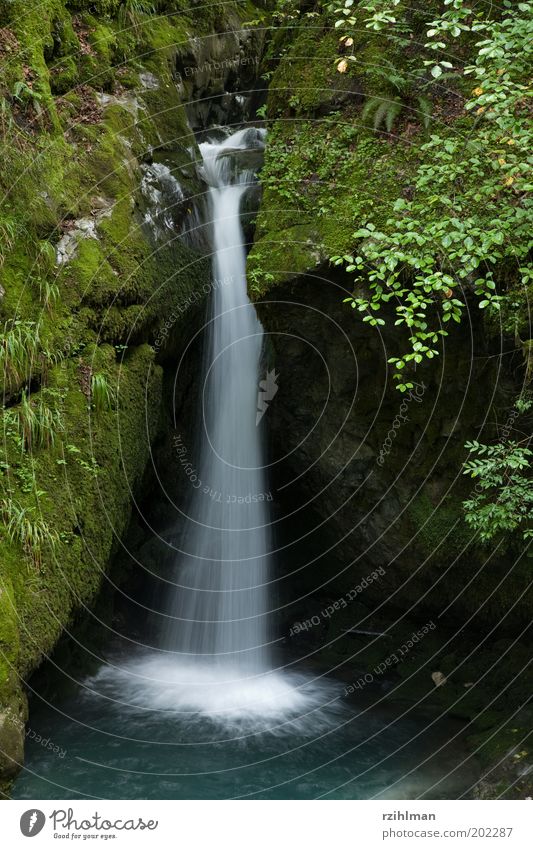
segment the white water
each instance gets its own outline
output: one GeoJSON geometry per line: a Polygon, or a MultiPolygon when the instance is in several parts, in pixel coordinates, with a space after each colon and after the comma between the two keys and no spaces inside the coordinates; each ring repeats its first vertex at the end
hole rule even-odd
{"type": "Polygon", "coordinates": [[[199,382],[203,395],[195,462],[201,487],[192,490],[188,513],[189,518],[182,546],[187,553],[179,564],[178,585],[170,610],[175,618],[166,633],[165,646],[184,655],[217,666],[233,665],[247,675],[264,673],[270,666],[268,614],[269,547],[269,518],[262,446],[256,419],[259,367],[264,333],[247,295],[243,235],[239,212],[244,193],[254,180],[253,171],[245,165],[250,148],[262,146],[262,131],[245,128],[220,143],[206,142],[200,145],[203,161],[203,174],[209,186],[209,213],[212,221],[213,261],[213,290],[211,296],[211,314],[205,330],[205,354],[199,382]]]}
{"type": "Polygon", "coordinates": [[[221,142],[208,141],[200,145],[203,176],[208,185],[213,259],[213,284],[209,316],[206,326],[202,371],[198,378],[202,391],[202,409],[195,448],[184,447],[199,474],[189,480],[191,488],[186,525],[182,538],[168,610],[161,651],[134,658],[116,668],[104,667],[91,682],[92,687],[116,700],[117,673],[122,683],[120,702],[155,710],[176,712],[186,719],[206,717],[229,726],[248,727],[254,730],[293,729],[295,721],[303,731],[309,721],[315,728],[327,719],[321,708],[333,698],[330,685],[313,683],[305,676],[275,669],[271,647],[274,637],[270,623],[272,616],[270,514],[261,430],[256,424],[263,330],[247,294],[245,270],[246,259],[240,215],[241,200],[254,181],[253,152],[263,147],[264,131],[251,128],[238,131],[221,142]]]}

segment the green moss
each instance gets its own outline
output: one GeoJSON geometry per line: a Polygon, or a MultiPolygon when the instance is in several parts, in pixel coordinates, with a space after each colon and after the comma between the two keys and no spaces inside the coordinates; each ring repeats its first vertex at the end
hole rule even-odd
{"type": "Polygon", "coordinates": [[[269,85],[268,106],[269,115],[276,117],[307,116],[320,111],[331,112],[335,107],[335,100],[352,87],[351,77],[338,74],[333,61],[338,51],[339,33],[332,29],[330,21],[313,19],[307,24],[303,24],[291,40],[289,56],[280,62],[269,85]]]}
{"type": "MultiPolygon", "coordinates": [[[[426,491],[420,491],[408,506],[408,517],[411,523],[409,530],[416,533],[417,543],[421,546],[422,556],[430,557],[438,551],[444,540],[446,540],[446,556],[451,561],[465,549],[471,536],[466,525],[462,520],[462,507],[460,499],[450,497],[443,502],[439,500],[438,506],[432,503],[426,491]]],[[[434,459],[429,455],[428,464],[434,459]]]]}
{"type": "MultiPolygon", "coordinates": [[[[48,521],[59,533],[60,541],[54,552],[45,558],[40,570],[5,542],[1,543],[2,559],[1,580],[13,583],[13,593],[1,597],[14,606],[20,632],[19,668],[24,671],[34,667],[41,654],[50,650],[73,609],[81,602],[90,603],[101,583],[104,568],[115,540],[124,530],[130,511],[130,491],[136,488],[148,456],[149,440],[157,432],[162,369],[154,365],[154,351],[146,345],[132,350],[121,364],[115,362],[115,349],[109,346],[87,347],[81,362],[66,361],[57,367],[51,378],[51,384],[66,393],[62,407],[64,430],[57,451],[40,450],[25,462],[14,449],[7,454],[11,484],[16,478],[16,473],[23,463],[43,493],[40,502],[48,521]],[[84,370],[105,372],[116,393],[116,409],[97,413],[91,408],[83,388],[84,370]]],[[[14,653],[18,644],[16,637],[17,624],[13,615],[5,621],[13,623],[7,638],[14,653]]],[[[22,503],[32,504],[33,495],[22,491],[18,495],[22,503]]]]}
{"type": "MultiPolygon", "coordinates": [[[[391,217],[393,203],[404,191],[409,197],[411,176],[416,172],[419,145],[428,138],[417,113],[418,96],[425,93],[419,76],[420,58],[419,41],[408,37],[407,28],[400,25],[386,35],[365,28],[367,12],[354,6],[355,24],[348,29],[354,41],[345,55],[349,56],[344,74],[337,71],[335,61],[342,49],[339,39],[347,30],[334,29],[334,17],[327,11],[305,16],[276,33],[269,50],[271,74],[267,106],[269,138],[262,175],[265,196],[258,218],[256,245],[250,255],[250,269],[257,279],[262,278],[261,293],[283,279],[267,263],[265,245],[277,245],[295,229],[308,230],[305,242],[308,248],[288,248],[297,274],[305,270],[302,250],[307,252],[310,270],[316,265],[316,255],[351,253],[354,243],[353,233],[370,218],[379,228],[391,217]],[[392,136],[376,131],[361,119],[363,106],[371,97],[385,102],[393,98],[403,104],[392,136]]],[[[397,12],[399,22],[407,16],[410,29],[422,39],[430,9],[416,10],[402,3],[397,12]]],[[[278,252],[274,246],[274,261],[278,252]]]]}
{"type": "MultiPolygon", "coordinates": [[[[3,297],[0,302],[0,319],[39,322],[42,351],[33,369],[33,399],[47,391],[60,411],[63,427],[56,435],[56,447],[22,454],[15,426],[19,399],[16,386],[9,400],[13,409],[2,414],[4,459],[0,474],[2,492],[26,507],[37,507],[60,541],[45,548],[40,566],[0,534],[0,749],[8,754],[0,762],[0,793],[22,757],[23,726],[7,726],[1,711],[8,706],[25,719],[20,677],[31,673],[81,607],[94,601],[113,551],[130,518],[131,494],[138,487],[159,422],[162,373],[149,344],[173,315],[170,344],[179,344],[187,314],[210,275],[210,263],[176,241],[154,248],[136,205],[140,182],[140,163],[148,151],[164,147],[177,167],[191,166],[192,136],[174,77],[177,49],[184,49],[190,33],[211,32],[220,12],[210,8],[187,14],[149,17],[143,25],[121,34],[117,1],[43,0],[38,13],[20,0],[0,9],[0,25],[8,27],[9,60],[0,67],[0,96],[7,105],[0,126],[2,212],[0,226],[3,297]],[[55,251],[61,236],[74,228],[76,219],[94,216],[97,238],[78,238],[75,258],[56,268],[55,251]],[[91,376],[102,373],[113,390],[112,409],[95,412],[90,401],[91,376]],[[39,111],[28,93],[26,103],[15,103],[10,92],[23,79],[38,94],[39,111]],[[38,288],[57,284],[60,296],[51,310],[43,310],[38,288]],[[141,89],[140,72],[149,71],[157,78],[158,88],[141,89]]],[[[224,11],[223,27],[244,12],[231,3],[224,11]]]]}
{"type": "Polygon", "coordinates": [[[284,120],[275,122],[270,132],[262,177],[264,196],[257,222],[256,241],[249,257],[252,295],[262,294],[273,284],[305,272],[333,255],[350,251],[353,244],[353,233],[367,218],[383,223],[389,217],[392,203],[398,195],[398,175],[408,180],[416,155],[414,147],[400,143],[394,146],[361,126],[352,110],[313,120],[284,120]]]}
{"type": "Polygon", "coordinates": [[[76,86],[79,80],[79,70],[76,61],[71,57],[65,57],[61,62],[56,65],[51,70],[50,82],[51,90],[54,95],[59,95],[67,93],[76,86]]]}
{"type": "Polygon", "coordinates": [[[17,662],[19,653],[19,636],[17,624],[17,614],[12,583],[6,576],[0,585],[0,694],[9,680],[12,667],[17,662]]]}

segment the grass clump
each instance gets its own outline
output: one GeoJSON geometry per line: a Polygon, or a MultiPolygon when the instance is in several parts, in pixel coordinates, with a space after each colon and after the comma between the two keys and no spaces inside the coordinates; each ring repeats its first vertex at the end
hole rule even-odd
{"type": "Polygon", "coordinates": [[[91,379],[91,394],[92,404],[97,412],[106,411],[111,409],[113,398],[113,392],[110,386],[106,375],[102,373],[94,373],[91,379]]]}
{"type": "Polygon", "coordinates": [[[35,566],[41,566],[43,548],[47,546],[53,550],[59,539],[57,532],[51,528],[46,521],[36,515],[36,508],[32,506],[24,506],[14,499],[10,497],[2,500],[0,507],[5,528],[5,534],[12,543],[19,544],[23,550],[31,559],[35,566]]]}
{"type": "Polygon", "coordinates": [[[31,367],[31,363],[34,356],[36,347],[39,342],[39,329],[35,322],[15,320],[10,320],[4,324],[4,328],[0,336],[0,372],[3,377],[5,389],[12,389],[28,380],[31,367]]]}

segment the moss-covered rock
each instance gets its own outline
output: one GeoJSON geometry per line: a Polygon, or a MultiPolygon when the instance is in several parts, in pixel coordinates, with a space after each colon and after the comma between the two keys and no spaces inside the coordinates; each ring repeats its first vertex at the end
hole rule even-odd
{"type": "Polygon", "coordinates": [[[37,11],[18,0],[0,8],[0,153],[3,164],[0,175],[0,267],[4,400],[0,503],[4,521],[0,537],[0,787],[3,792],[21,764],[26,707],[22,682],[53,649],[61,633],[83,607],[90,607],[97,595],[111,556],[125,530],[160,421],[162,369],[158,362],[178,351],[209,287],[210,263],[178,238],[186,210],[172,209],[164,236],[147,224],[143,179],[147,165],[162,161],[186,200],[200,189],[195,174],[196,144],[185,107],[187,93],[176,66],[190,53],[190,80],[210,85],[191,40],[203,44],[202,59],[210,61],[213,29],[236,30],[216,54],[232,69],[236,50],[249,66],[259,41],[239,30],[253,8],[236,2],[215,13],[211,7],[182,12],[180,3],[167,2],[164,15],[129,11],[116,0],[43,0],[37,11]],[[38,417],[47,434],[41,441],[29,417],[38,417]]]}
{"type": "MultiPolygon", "coordinates": [[[[438,132],[461,135],[465,127],[463,106],[469,78],[456,74],[441,87],[420,73],[420,48],[432,10],[401,3],[394,15],[411,30],[370,31],[365,25],[366,10],[354,3],[350,45],[342,43],[332,15],[313,4],[281,24],[270,44],[265,70],[271,77],[267,103],[268,141],[262,178],[263,198],[248,264],[250,295],[255,301],[268,338],[268,364],[278,375],[278,392],[267,410],[277,497],[291,517],[283,541],[292,553],[307,538],[305,567],[289,566],[295,596],[303,599],[293,619],[310,617],[308,600],[318,586],[334,600],[349,592],[373,569],[381,567],[385,572],[364,590],[365,613],[353,606],[305,634],[306,657],[310,639],[326,643],[323,664],[353,678],[385,660],[392,647],[387,632],[392,618],[439,622],[439,632],[394,672],[399,697],[415,704],[421,698],[430,710],[447,712],[468,724],[469,744],[484,766],[493,766],[502,755],[507,766],[488,779],[478,795],[496,796],[498,782],[518,785],[517,797],[530,793],[528,745],[517,745],[527,733],[527,716],[508,722],[516,707],[529,698],[523,645],[510,646],[501,633],[516,635],[531,621],[531,562],[520,539],[499,540],[494,548],[482,545],[465,522],[462,504],[474,486],[462,473],[466,441],[482,431],[489,441],[498,435],[493,421],[505,421],[519,387],[511,370],[502,369],[490,346],[490,334],[501,336],[500,315],[492,328],[468,302],[468,326],[456,327],[443,342],[438,359],[416,367],[416,390],[406,397],[392,388],[388,358],[399,355],[402,337],[389,308],[382,307],[386,325],[372,328],[342,300],[353,294],[353,275],[340,273],[328,262],[332,255],[357,255],[355,232],[369,221],[385,231],[397,198],[412,199],[421,148],[432,130],[426,128],[428,111],[438,132]],[[384,641],[353,635],[355,659],[346,662],[346,630],[359,621],[372,631],[387,631],[384,641]],[[483,634],[500,622],[500,638],[494,646],[489,638],[475,651],[462,627],[483,634]],[[442,652],[444,628],[460,630],[452,651],[442,652]],[[445,686],[436,688],[429,673],[437,670],[449,677],[445,686]],[[316,512],[313,528],[304,519],[310,508],[316,512]],[[346,60],[338,72],[335,63],[339,56],[346,60]]],[[[528,331],[523,289],[512,312],[502,316],[509,351],[523,347],[528,331]]],[[[357,295],[367,296],[368,286],[359,280],[357,295]]]]}

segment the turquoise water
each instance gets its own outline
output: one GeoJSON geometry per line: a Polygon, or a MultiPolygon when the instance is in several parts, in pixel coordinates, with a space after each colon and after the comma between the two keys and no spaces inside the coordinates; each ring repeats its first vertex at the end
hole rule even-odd
{"type": "Polygon", "coordinates": [[[112,666],[103,667],[101,674],[85,680],[65,697],[53,699],[53,707],[37,696],[33,699],[26,745],[26,764],[14,788],[14,799],[100,798],[207,799],[255,798],[278,799],[456,798],[467,793],[477,775],[470,764],[462,765],[463,749],[460,739],[448,742],[459,730],[455,723],[438,724],[393,705],[386,710],[343,702],[343,685],[335,681],[321,682],[317,697],[302,715],[286,720],[274,716],[267,730],[240,723],[229,724],[215,718],[127,704],[122,678],[108,671],[118,664],[111,657],[112,666]]]}

